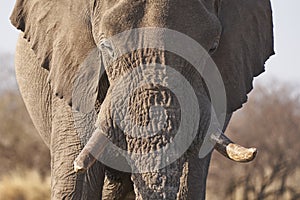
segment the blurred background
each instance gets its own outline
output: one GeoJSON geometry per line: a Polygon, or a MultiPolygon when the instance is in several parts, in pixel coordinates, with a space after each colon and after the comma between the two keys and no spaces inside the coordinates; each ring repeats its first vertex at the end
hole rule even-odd
{"type": "MultiPolygon", "coordinates": [[[[273,9],[275,40],[275,54],[266,64],[266,72],[262,75],[255,79],[255,88],[250,95],[249,102],[240,110],[236,112],[226,132],[231,138],[246,146],[256,146],[260,152],[254,162],[247,164],[241,164],[233,163],[214,152],[208,180],[207,199],[250,200],[254,199],[287,200],[295,200],[300,199],[300,89],[300,62],[298,58],[300,43],[300,23],[296,20],[300,20],[300,0],[283,1],[277,0],[271,0],[273,9]]],[[[50,181],[49,177],[50,161],[49,151],[38,135],[27,113],[26,109],[18,91],[14,71],[14,53],[18,32],[10,25],[9,18],[15,1],[0,1],[0,143],[0,200],[41,200],[50,199],[50,181]]]]}

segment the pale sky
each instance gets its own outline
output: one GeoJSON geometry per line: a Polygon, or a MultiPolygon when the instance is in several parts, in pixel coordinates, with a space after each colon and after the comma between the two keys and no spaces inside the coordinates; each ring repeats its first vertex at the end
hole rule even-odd
{"type": "MultiPolygon", "coordinates": [[[[300,21],[299,23],[300,17],[300,0],[271,0],[273,9],[275,40],[275,49],[276,55],[271,58],[267,63],[265,73],[257,78],[256,82],[263,84],[276,80],[273,84],[277,81],[289,83],[300,86],[300,55],[298,59],[300,43],[299,35],[300,37],[300,21]]],[[[15,1],[11,0],[0,0],[0,53],[14,53],[18,32],[9,22],[9,17],[14,5],[15,1]]]]}

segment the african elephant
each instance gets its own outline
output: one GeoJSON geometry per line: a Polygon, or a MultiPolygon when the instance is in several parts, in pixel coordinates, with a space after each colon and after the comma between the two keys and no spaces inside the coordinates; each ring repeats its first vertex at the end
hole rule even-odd
{"type": "MultiPolygon", "coordinates": [[[[10,19],[14,26],[21,31],[16,50],[16,73],[20,91],[33,122],[41,136],[50,149],[51,157],[51,199],[125,199],[127,194],[134,190],[135,199],[205,199],[206,181],[212,149],[203,157],[199,158],[198,154],[208,132],[213,114],[212,97],[204,77],[194,69],[190,62],[170,51],[164,42],[171,37],[155,37],[150,41],[157,41],[161,48],[132,49],[115,59],[115,49],[119,47],[109,43],[109,39],[126,31],[143,28],[147,28],[163,30],[159,34],[165,34],[164,30],[171,30],[185,35],[202,46],[206,53],[211,56],[222,78],[225,91],[226,109],[221,113],[216,113],[216,119],[224,119],[219,128],[219,136],[209,138],[215,142],[215,149],[230,159],[243,162],[253,160],[256,150],[244,148],[233,143],[223,134],[233,112],[241,107],[247,101],[247,94],[251,91],[253,78],[264,71],[264,63],[273,53],[273,30],[271,6],[269,0],[126,0],[79,0],[75,1],[17,0],[16,4],[10,19]],[[160,83],[173,78],[167,72],[167,66],[181,74],[193,88],[198,106],[191,110],[199,110],[199,119],[191,129],[195,134],[192,141],[184,152],[171,162],[161,168],[131,173],[122,171],[97,160],[107,149],[106,143],[111,142],[126,152],[150,153],[169,145],[175,139],[184,113],[181,109],[180,98],[167,87],[151,82],[154,78],[149,78],[147,65],[159,63],[161,67],[153,68],[155,79],[160,83]],[[154,135],[144,133],[144,137],[136,137],[131,134],[132,128],[125,123],[121,129],[115,120],[115,115],[121,114],[110,109],[116,105],[123,106],[129,114],[129,122],[142,127],[154,123],[153,127],[160,125],[151,121],[155,113],[166,118],[162,129],[154,135]],[[146,66],[139,68],[137,75],[150,80],[147,84],[131,90],[131,85],[136,83],[136,78],[128,79],[125,86],[119,80],[125,75],[135,70],[141,65],[146,66]],[[115,97],[120,93],[127,93],[130,99],[126,102],[115,97]],[[165,110],[153,111],[152,106],[157,106],[165,110]],[[120,88],[118,92],[113,91],[115,87],[120,88]],[[90,153],[92,149],[97,155],[90,153]]],[[[137,35],[135,42],[143,47],[145,41],[144,36],[137,35]]],[[[138,165],[137,157],[132,159],[129,168],[138,165]]],[[[108,156],[113,159],[123,156],[112,153],[108,156]]],[[[165,162],[154,157],[153,164],[165,162]]],[[[128,38],[123,37],[125,46],[128,38]]],[[[171,39],[172,44],[179,42],[171,39]]],[[[191,119],[195,116],[186,115],[191,119]]]]}

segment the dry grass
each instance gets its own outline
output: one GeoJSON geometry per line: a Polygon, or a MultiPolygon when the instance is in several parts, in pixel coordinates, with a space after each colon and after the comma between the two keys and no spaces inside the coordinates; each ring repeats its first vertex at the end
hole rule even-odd
{"type": "Polygon", "coordinates": [[[40,174],[36,171],[30,170],[32,171],[20,172],[22,171],[17,171],[9,175],[3,176],[0,182],[0,200],[45,200],[50,199],[50,178],[42,178],[40,174]]]}

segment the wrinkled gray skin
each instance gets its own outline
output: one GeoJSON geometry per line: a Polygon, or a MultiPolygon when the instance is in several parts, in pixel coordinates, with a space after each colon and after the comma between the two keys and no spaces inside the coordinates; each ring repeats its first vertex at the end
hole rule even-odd
{"type": "Polygon", "coordinates": [[[223,78],[227,94],[227,123],[233,111],[241,107],[246,100],[246,95],[252,88],[252,78],[262,72],[264,63],[273,52],[272,21],[269,0],[222,0],[191,0],[187,1],[177,0],[106,0],[50,1],[18,0],[11,18],[13,24],[22,31],[18,42],[16,54],[16,72],[20,90],[30,115],[38,131],[51,151],[51,199],[123,199],[134,188],[136,199],[205,199],[206,181],[211,153],[203,159],[198,158],[198,152],[206,132],[210,117],[210,105],[205,85],[187,62],[167,52],[150,49],[125,55],[123,61],[117,61],[108,67],[107,74],[91,85],[99,85],[98,94],[98,101],[101,105],[102,121],[100,125],[110,132],[105,135],[114,142],[119,137],[119,145],[125,145],[128,151],[139,151],[146,152],[173,137],[176,132],[180,118],[177,112],[179,105],[173,94],[169,93],[156,102],[151,100],[164,92],[163,88],[151,86],[142,89],[133,96],[130,104],[133,120],[140,124],[147,124],[147,115],[149,106],[167,101],[163,98],[169,98],[171,103],[162,103],[171,119],[167,130],[143,143],[115,129],[109,115],[110,93],[106,94],[110,84],[114,83],[121,75],[124,69],[129,70],[135,67],[137,63],[151,64],[158,61],[174,68],[186,76],[195,90],[199,101],[201,116],[197,137],[187,152],[175,162],[161,170],[142,174],[129,174],[110,169],[97,161],[85,174],[76,174],[73,170],[73,162],[94,129],[97,116],[94,112],[83,114],[72,112],[72,88],[77,70],[87,55],[100,41],[100,36],[109,37],[131,28],[152,27],[169,28],[183,33],[193,38],[212,54],[218,41],[219,46],[212,56],[218,67],[223,78]]]}

